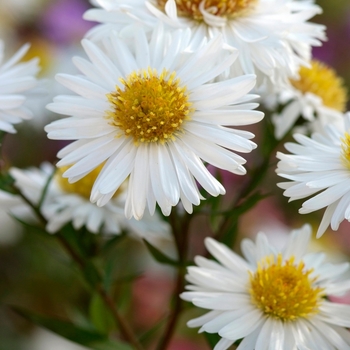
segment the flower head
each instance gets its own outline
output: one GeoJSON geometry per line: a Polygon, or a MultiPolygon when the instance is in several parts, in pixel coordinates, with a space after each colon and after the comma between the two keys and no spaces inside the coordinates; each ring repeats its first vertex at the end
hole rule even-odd
{"type": "Polygon", "coordinates": [[[336,75],[335,71],[326,65],[316,60],[312,60],[310,68],[306,67],[301,67],[299,71],[299,75],[298,79],[290,79],[291,84],[290,89],[286,89],[279,93],[278,100],[282,103],[288,103],[279,115],[274,115],[275,132],[277,138],[281,138],[295,123],[300,116],[312,123],[311,127],[315,129],[320,125],[324,125],[329,123],[333,120],[341,120],[345,111],[347,100],[347,91],[341,78],[336,75]]]}
{"type": "Polygon", "coordinates": [[[168,28],[192,28],[192,46],[197,47],[204,37],[211,38],[219,32],[223,34],[225,43],[238,49],[240,53],[239,58],[231,67],[231,74],[256,74],[258,78],[258,85],[266,80],[282,84],[288,76],[294,76],[301,64],[307,64],[311,56],[311,46],[319,46],[325,38],[324,27],[307,21],[322,10],[310,1],[287,0],[282,2],[278,0],[197,0],[193,1],[175,0],[134,0],[130,1],[116,0],[97,0],[101,8],[88,10],[84,15],[85,19],[103,23],[90,31],[87,35],[95,40],[102,40],[110,30],[114,28],[118,30],[135,21],[143,23],[148,29],[154,27],[159,20],[167,24],[168,28]]]}
{"type": "Polygon", "coordinates": [[[302,199],[310,196],[314,196],[303,203],[299,213],[304,214],[318,210],[322,208],[326,208],[325,212],[317,233],[318,237],[322,235],[330,224],[333,230],[337,230],[341,222],[345,219],[350,220],[350,190],[349,192],[350,180],[350,115],[348,112],[344,117],[344,122],[342,128],[338,128],[333,125],[325,125],[323,133],[314,133],[310,138],[300,134],[295,134],[294,137],[298,143],[286,143],[285,148],[293,154],[286,154],[278,152],[276,157],[280,159],[276,171],[278,175],[292,181],[279,183],[278,186],[284,189],[284,195],[288,197],[292,200],[302,199]]]}
{"type": "Polygon", "coordinates": [[[38,61],[37,57],[26,62],[19,62],[27,52],[30,46],[29,44],[22,46],[8,61],[4,62],[4,44],[0,39],[0,130],[11,133],[17,133],[12,124],[17,124],[26,119],[30,119],[32,117],[32,113],[25,105],[29,93],[31,93],[37,87],[38,82],[35,76],[39,70],[38,61]]]}
{"type": "Polygon", "coordinates": [[[211,310],[204,315],[187,323],[191,327],[201,327],[200,331],[219,334],[222,338],[213,350],[225,350],[238,340],[243,339],[237,349],[248,349],[269,348],[278,350],[293,349],[320,349],[326,345],[328,349],[347,349],[350,345],[350,335],[344,327],[350,326],[350,307],[330,302],[324,298],[330,294],[343,293],[350,288],[350,281],[346,281],[342,275],[350,267],[347,263],[335,265],[322,263],[325,257],[322,253],[306,253],[306,249],[311,233],[310,227],[306,225],[302,229],[293,231],[285,247],[280,251],[271,245],[263,233],[259,233],[255,242],[248,239],[243,240],[241,248],[246,261],[240,257],[224,245],[210,238],[206,238],[205,245],[218,262],[196,256],[195,261],[198,266],[188,268],[187,280],[191,283],[181,297],[199,307],[211,310]]]}
{"type": "Polygon", "coordinates": [[[258,104],[248,102],[256,96],[247,94],[255,84],[255,76],[243,76],[216,83],[208,83],[230,66],[237,56],[236,52],[230,52],[223,57],[222,38],[218,36],[202,46],[198,51],[192,52],[187,49],[190,32],[180,30],[170,33],[164,32],[162,26],[158,26],[148,40],[143,29],[134,27],[135,38],[126,45],[115,32],[110,39],[104,41],[107,55],[91,41],[84,40],[83,45],[91,62],[77,57],[74,62],[84,76],[58,75],[57,80],[81,96],[59,96],[48,107],[51,111],[72,116],[47,125],[45,129],[51,139],[77,140],[59,152],[58,166],[71,166],[63,175],[74,182],[105,162],[93,186],[90,199],[99,206],[105,205],[112,197],[122,183],[129,177],[125,213],[127,217],[141,218],[147,205],[152,214],[157,202],[165,215],[169,215],[171,208],[181,200],[186,210],[191,213],[193,204],[198,205],[202,197],[196,185],[196,181],[213,196],[226,193],[223,186],[213,177],[203,164],[202,160],[215,166],[237,174],[245,174],[244,159],[232,151],[249,152],[257,146],[250,140],[254,135],[249,132],[230,128],[236,125],[245,125],[257,122],[262,119],[263,113],[251,110],[258,104]]]}
{"type": "MultiPolygon", "coordinates": [[[[98,174],[98,168],[74,184],[70,184],[67,179],[62,177],[63,168],[55,172],[55,167],[48,163],[43,163],[40,168],[33,168],[25,169],[11,168],[10,173],[15,181],[15,185],[32,204],[38,205],[47,185],[40,209],[47,222],[46,228],[48,232],[55,233],[68,223],[72,223],[74,229],[78,230],[84,227],[90,232],[94,233],[115,234],[121,234],[122,230],[127,230],[136,235],[152,241],[163,238],[169,240],[169,227],[165,222],[161,221],[158,215],[152,216],[146,214],[142,221],[130,220],[125,219],[124,210],[127,184],[122,185],[108,204],[101,208],[90,202],[89,198],[92,185],[98,174]]],[[[19,197],[0,191],[0,198],[1,206],[25,220],[29,218],[27,204],[19,197]]]]}

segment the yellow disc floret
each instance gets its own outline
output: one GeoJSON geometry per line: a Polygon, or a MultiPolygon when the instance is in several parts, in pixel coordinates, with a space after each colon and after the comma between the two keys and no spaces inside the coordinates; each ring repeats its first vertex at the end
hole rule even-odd
{"type": "MultiPolygon", "coordinates": [[[[237,17],[241,16],[252,8],[257,2],[257,0],[174,0],[176,1],[178,16],[189,17],[196,20],[202,20],[203,16],[200,10],[200,5],[203,3],[205,11],[213,15],[223,17],[237,17]]],[[[167,0],[158,0],[157,2],[160,8],[164,9],[167,0]]]]}
{"type": "MultiPolygon", "coordinates": [[[[62,176],[64,172],[70,168],[70,166],[65,166],[57,169],[55,176],[55,180],[63,192],[75,194],[79,195],[89,200],[93,185],[103,166],[105,164],[103,163],[97,167],[81,179],[74,183],[69,183],[68,179],[62,176]]],[[[118,189],[113,196],[114,198],[120,195],[126,188],[127,184],[127,179],[118,189]]]]}
{"type": "Polygon", "coordinates": [[[268,316],[274,317],[284,321],[291,321],[301,317],[306,317],[310,315],[318,313],[318,311],[322,295],[323,289],[314,285],[316,278],[309,277],[313,270],[306,270],[303,261],[295,265],[294,256],[284,262],[280,253],[276,260],[274,256],[266,257],[258,263],[258,268],[255,274],[250,273],[250,293],[254,304],[258,307],[268,316]]]}
{"type": "Polygon", "coordinates": [[[62,176],[65,171],[69,169],[69,166],[62,167],[57,169],[55,176],[56,181],[64,192],[77,194],[85,198],[89,199],[93,185],[96,179],[102,168],[102,165],[100,165],[84,177],[78,181],[74,183],[69,183],[68,179],[62,176]]]}
{"type": "Polygon", "coordinates": [[[300,68],[299,72],[300,80],[290,80],[293,86],[304,94],[307,93],[311,93],[321,98],[324,106],[334,109],[341,112],[344,112],[346,108],[347,98],[347,91],[341,78],[337,76],[334,70],[319,61],[313,60],[311,63],[311,68],[303,67],[300,68]]]}
{"type": "Polygon", "coordinates": [[[158,142],[163,143],[174,140],[177,135],[182,131],[182,126],[183,122],[190,119],[190,115],[192,111],[188,93],[185,86],[180,86],[180,80],[176,78],[176,72],[170,73],[164,69],[160,75],[156,70],[149,69],[131,73],[125,80],[121,79],[124,88],[116,87],[116,91],[106,96],[113,106],[113,110],[107,112],[106,116],[110,121],[111,124],[119,128],[125,135],[133,138],[136,145],[149,142],[158,142]]]}
{"type": "Polygon", "coordinates": [[[350,134],[347,132],[346,131],[343,138],[341,138],[342,145],[341,143],[342,152],[341,155],[341,160],[344,165],[347,169],[350,169],[350,134]]]}

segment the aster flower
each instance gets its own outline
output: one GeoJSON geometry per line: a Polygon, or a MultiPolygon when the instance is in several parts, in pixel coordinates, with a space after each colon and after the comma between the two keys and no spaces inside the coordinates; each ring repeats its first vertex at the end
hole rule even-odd
{"type": "Polygon", "coordinates": [[[85,19],[103,23],[90,31],[87,35],[95,40],[100,40],[112,29],[120,30],[130,23],[135,21],[143,23],[146,27],[154,27],[159,20],[167,24],[169,28],[189,27],[193,29],[192,45],[196,46],[205,37],[210,38],[218,32],[223,34],[225,42],[239,50],[240,56],[231,69],[231,74],[257,74],[259,85],[269,78],[275,83],[283,83],[286,77],[296,75],[300,64],[308,64],[311,57],[311,46],[321,46],[321,40],[325,40],[324,26],[307,21],[315,15],[321,13],[321,9],[311,1],[251,0],[242,1],[232,0],[223,1],[215,0],[197,0],[193,1],[175,0],[127,0],[96,0],[101,8],[88,10],[84,15],[85,19]]]}
{"type": "Polygon", "coordinates": [[[320,237],[330,224],[333,230],[337,230],[341,222],[345,219],[350,220],[350,190],[349,192],[350,181],[350,113],[347,113],[344,118],[344,122],[341,130],[334,125],[325,125],[323,133],[314,133],[310,138],[300,134],[295,134],[294,139],[299,143],[286,143],[285,147],[291,154],[277,153],[278,163],[276,171],[278,175],[292,181],[279,183],[278,186],[285,190],[283,195],[290,197],[290,201],[313,196],[302,204],[299,213],[306,214],[324,208],[326,208],[316,236],[320,237]]]}
{"type": "Polygon", "coordinates": [[[0,39],[0,130],[11,133],[17,133],[12,124],[20,123],[23,119],[30,119],[32,116],[32,112],[24,105],[29,94],[37,87],[38,82],[35,76],[39,72],[38,59],[36,58],[25,62],[19,63],[28,50],[30,46],[29,44],[22,46],[8,61],[4,62],[4,43],[0,39]]]}
{"type": "MultiPolygon", "coordinates": [[[[62,175],[62,168],[55,172],[55,167],[49,163],[43,163],[40,168],[34,168],[25,169],[11,168],[9,172],[15,181],[15,185],[32,204],[38,205],[45,187],[49,182],[40,210],[47,221],[46,230],[50,233],[55,233],[67,224],[71,222],[74,228],[78,230],[85,226],[91,233],[118,234],[125,230],[151,241],[155,241],[160,238],[169,239],[170,233],[168,225],[160,219],[158,215],[153,216],[146,214],[142,221],[126,220],[124,213],[126,194],[126,185],[124,184],[119,188],[115,195],[105,207],[98,207],[89,201],[91,189],[100,169],[96,169],[74,184],[70,184],[62,175]]],[[[1,206],[17,217],[26,220],[30,218],[28,205],[19,197],[0,190],[0,200],[1,206]]]]}
{"type": "Polygon", "coordinates": [[[213,350],[225,350],[238,340],[243,339],[236,350],[271,349],[277,350],[298,349],[350,349],[350,334],[345,328],[350,326],[350,307],[330,302],[325,297],[331,294],[341,294],[350,288],[350,281],[345,279],[343,275],[349,267],[348,263],[334,265],[324,262],[325,255],[321,253],[305,253],[311,233],[310,227],[306,224],[302,229],[292,231],[286,246],[280,252],[268,242],[267,238],[263,233],[259,233],[255,243],[249,239],[243,240],[241,247],[245,260],[233,252],[228,247],[210,238],[205,238],[205,244],[210,253],[216,258],[217,262],[199,256],[194,259],[198,266],[189,267],[186,278],[191,284],[187,286],[188,291],[182,293],[181,297],[197,306],[211,311],[200,317],[187,322],[189,327],[201,327],[199,332],[217,333],[222,337],[213,350]]]}
{"type": "Polygon", "coordinates": [[[105,205],[112,197],[121,184],[130,176],[125,211],[127,217],[141,218],[147,205],[152,215],[157,202],[164,215],[169,215],[171,210],[180,200],[187,211],[192,213],[192,204],[198,205],[202,197],[197,187],[196,180],[212,197],[225,193],[225,189],[210,173],[203,164],[202,160],[222,169],[238,174],[245,174],[244,159],[232,151],[249,152],[257,146],[250,140],[254,135],[248,131],[236,130],[230,126],[251,124],[260,121],[264,115],[260,112],[251,110],[258,104],[249,102],[257,96],[247,95],[255,83],[255,76],[243,76],[216,83],[208,83],[230,66],[237,56],[236,51],[227,54],[223,60],[222,38],[218,36],[202,46],[198,51],[192,52],[186,49],[189,38],[189,31],[163,32],[163,26],[158,26],[148,41],[144,30],[134,27],[134,41],[129,41],[128,46],[114,32],[109,41],[105,40],[108,56],[93,43],[85,39],[82,43],[91,62],[77,57],[74,62],[84,76],[58,75],[57,80],[81,96],[59,96],[47,107],[54,112],[72,116],[52,123],[45,127],[50,139],[77,140],[58,153],[58,166],[72,165],[63,175],[73,183],[106,161],[93,186],[90,199],[99,206],[105,205]]]}
{"type": "Polygon", "coordinates": [[[342,121],[346,106],[347,100],[347,92],[342,79],[328,66],[316,60],[312,60],[310,68],[305,67],[301,67],[299,73],[299,78],[290,80],[291,84],[290,89],[285,89],[278,94],[279,103],[286,104],[281,113],[273,116],[273,120],[275,127],[275,134],[278,139],[282,138],[288,130],[290,130],[300,116],[310,123],[309,127],[313,130],[318,129],[324,125],[338,121],[342,121]]]}

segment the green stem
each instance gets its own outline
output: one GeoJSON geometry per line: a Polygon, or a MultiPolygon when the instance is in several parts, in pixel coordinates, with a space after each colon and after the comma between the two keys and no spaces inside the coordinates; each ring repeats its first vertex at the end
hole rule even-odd
{"type": "Polygon", "coordinates": [[[176,282],[174,289],[173,296],[175,298],[174,303],[173,309],[166,326],[165,331],[157,347],[157,350],[166,350],[176,328],[177,323],[183,307],[183,303],[180,297],[181,291],[182,293],[184,289],[185,279],[185,274],[187,254],[188,246],[188,232],[190,220],[190,216],[186,214],[183,219],[180,226],[180,221],[175,210],[174,209],[170,217],[170,221],[172,228],[177,251],[178,255],[178,263],[176,282]]]}

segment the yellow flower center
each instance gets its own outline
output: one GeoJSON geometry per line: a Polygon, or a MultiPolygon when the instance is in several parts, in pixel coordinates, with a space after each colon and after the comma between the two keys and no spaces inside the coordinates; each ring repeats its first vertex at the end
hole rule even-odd
{"type": "MultiPolygon", "coordinates": [[[[204,2],[204,9],[211,14],[216,16],[225,17],[238,17],[244,15],[248,11],[256,4],[258,0],[175,0],[177,5],[178,15],[184,17],[189,17],[196,20],[202,20],[203,16],[201,12],[199,7],[202,2],[204,2]]],[[[168,0],[157,0],[158,5],[163,11],[167,1],[168,0]]]]}
{"type": "Polygon", "coordinates": [[[102,168],[102,165],[100,165],[84,177],[78,181],[74,183],[69,183],[67,178],[65,178],[62,176],[65,171],[69,169],[69,166],[62,167],[57,169],[55,176],[56,181],[64,192],[77,194],[85,198],[89,199],[93,185],[96,179],[102,168]]]}
{"type": "Polygon", "coordinates": [[[350,134],[347,132],[346,131],[343,138],[341,138],[342,145],[341,143],[341,146],[342,150],[341,157],[341,161],[342,161],[344,166],[348,169],[350,169],[350,134]]]}
{"type": "MultiPolygon", "coordinates": [[[[68,179],[62,176],[65,171],[69,169],[69,166],[58,168],[55,174],[55,180],[63,191],[67,193],[71,193],[79,195],[89,200],[93,185],[104,164],[101,164],[84,177],[78,181],[74,183],[69,183],[68,179]]],[[[121,194],[122,191],[124,191],[126,185],[126,181],[125,183],[121,185],[114,195],[114,198],[121,194]]]]}
{"type": "Polygon", "coordinates": [[[341,112],[345,112],[347,100],[347,91],[341,78],[337,76],[334,70],[319,61],[313,60],[311,63],[311,68],[301,67],[299,72],[300,78],[299,80],[291,80],[292,85],[303,93],[311,93],[321,98],[324,106],[337,110],[341,112]]]}
{"type": "Polygon", "coordinates": [[[158,142],[162,143],[174,140],[177,135],[182,131],[182,125],[184,121],[189,119],[193,110],[190,107],[189,96],[186,91],[186,87],[180,87],[180,80],[176,78],[176,72],[170,74],[167,70],[163,70],[159,76],[156,70],[149,69],[131,73],[125,80],[121,79],[124,89],[116,87],[116,91],[106,95],[113,107],[113,110],[107,112],[107,116],[110,120],[111,124],[117,127],[127,136],[132,136],[136,145],[146,142],[158,142]]]}
{"type": "Polygon", "coordinates": [[[306,317],[309,315],[318,313],[318,308],[321,300],[323,288],[312,286],[317,278],[310,278],[311,270],[306,270],[303,261],[296,265],[294,263],[294,256],[283,262],[281,254],[276,259],[272,256],[266,257],[258,263],[258,268],[254,275],[250,272],[250,279],[251,287],[250,292],[253,303],[263,311],[268,316],[274,317],[284,321],[291,321],[301,317],[306,317]]]}

